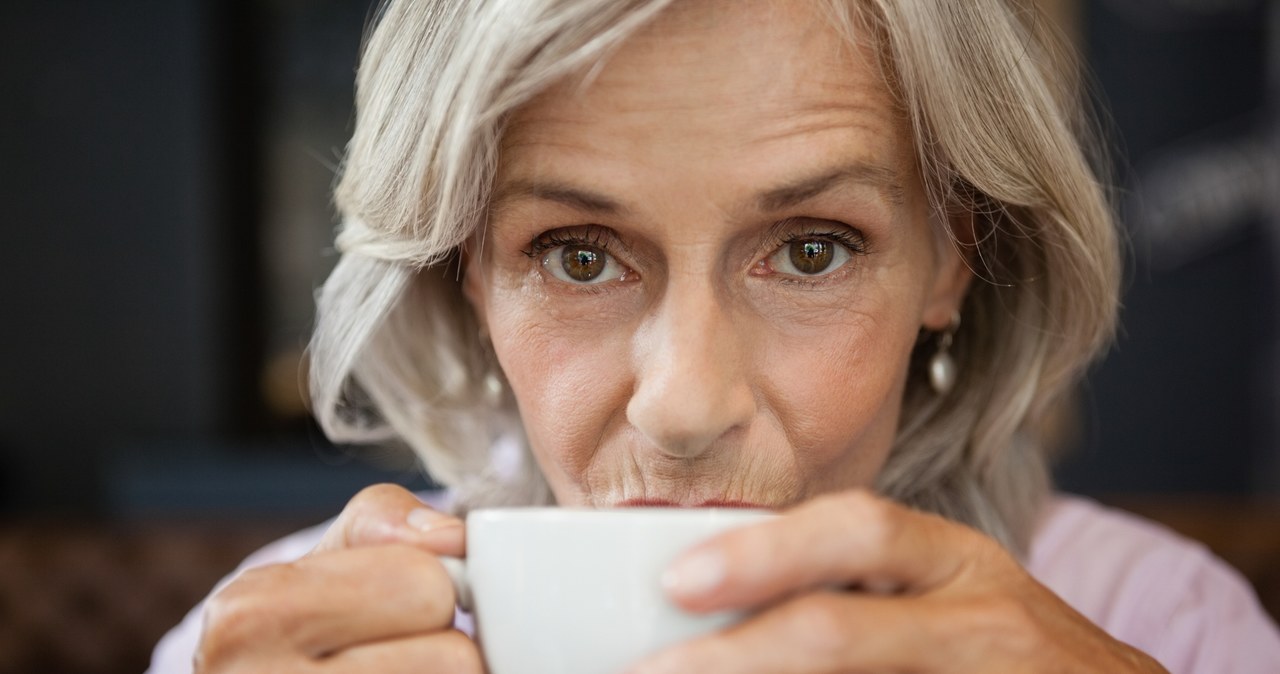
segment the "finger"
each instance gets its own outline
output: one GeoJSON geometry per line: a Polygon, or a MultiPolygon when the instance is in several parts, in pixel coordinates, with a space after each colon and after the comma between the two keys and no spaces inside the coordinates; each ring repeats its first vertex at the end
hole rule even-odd
{"type": "Polygon", "coordinates": [[[415,546],[439,555],[462,556],[465,550],[463,522],[457,518],[430,509],[409,491],[397,485],[383,484],[365,488],[351,500],[327,531],[313,552],[322,552],[366,546],[398,543],[415,546]]]}
{"type": "Polygon", "coordinates": [[[627,674],[670,674],[690,672],[732,671],[738,674],[813,674],[858,671],[937,671],[948,667],[941,651],[929,647],[933,620],[920,604],[927,600],[913,597],[891,597],[830,592],[820,592],[799,596],[725,631],[702,637],[662,652],[636,665],[627,674]]]}
{"type": "Polygon", "coordinates": [[[212,652],[206,655],[251,651],[284,650],[316,659],[358,644],[440,631],[453,625],[455,607],[454,587],[440,562],[433,555],[409,546],[378,546],[312,555],[293,563],[261,567],[247,571],[211,599],[206,610],[205,646],[212,652]]]}
{"type": "Polygon", "coordinates": [[[685,553],[668,568],[662,579],[668,595],[685,609],[698,612],[756,607],[801,591],[834,586],[890,591],[923,591],[940,584],[961,570],[972,548],[984,539],[972,530],[930,514],[918,512],[861,491],[816,498],[774,520],[725,533],[685,553]]]}
{"type": "Polygon", "coordinates": [[[484,666],[477,645],[466,635],[455,629],[423,636],[365,644],[341,651],[324,660],[320,672],[351,673],[376,672],[383,674],[484,674],[484,666]]]}

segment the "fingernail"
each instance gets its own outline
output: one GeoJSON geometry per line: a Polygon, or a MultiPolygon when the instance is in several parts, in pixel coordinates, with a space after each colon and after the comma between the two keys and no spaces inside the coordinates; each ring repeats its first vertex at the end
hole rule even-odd
{"type": "Polygon", "coordinates": [[[681,558],[666,570],[661,579],[664,589],[670,594],[688,597],[704,594],[714,589],[723,582],[726,572],[724,556],[716,551],[702,550],[681,558]]]}
{"type": "Polygon", "coordinates": [[[428,532],[450,526],[461,526],[462,522],[458,519],[426,508],[416,508],[409,513],[406,519],[407,524],[412,528],[422,532],[428,532]]]}

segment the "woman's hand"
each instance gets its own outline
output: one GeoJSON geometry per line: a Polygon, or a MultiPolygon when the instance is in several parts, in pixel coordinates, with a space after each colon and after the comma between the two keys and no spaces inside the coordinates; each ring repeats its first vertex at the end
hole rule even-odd
{"type": "Polygon", "coordinates": [[[435,555],[463,556],[465,543],[462,522],[427,509],[409,492],[397,486],[381,485],[365,489],[350,502],[313,551],[297,562],[249,569],[211,598],[205,612],[205,625],[195,659],[195,670],[201,674],[225,674],[237,672],[348,672],[481,674],[484,666],[474,641],[452,627],[455,608],[454,587],[435,555]]]}
{"type": "Polygon", "coordinates": [[[817,498],[775,520],[719,536],[687,553],[672,566],[663,580],[669,595],[681,606],[696,613],[736,608],[759,612],[734,628],[669,649],[637,665],[630,674],[706,672],[742,673],[897,672],[1165,672],[1153,659],[1110,637],[1029,576],[999,544],[975,530],[858,491],[817,498]]]}

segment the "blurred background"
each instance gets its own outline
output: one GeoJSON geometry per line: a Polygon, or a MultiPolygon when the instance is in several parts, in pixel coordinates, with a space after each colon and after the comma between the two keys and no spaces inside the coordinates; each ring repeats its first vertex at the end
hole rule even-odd
{"type": "MultiPolygon", "coordinates": [[[[332,447],[307,416],[302,355],[312,321],[313,294],[336,259],[330,247],[335,223],[328,193],[352,123],[352,75],[371,0],[7,0],[0,8],[0,75],[7,103],[0,104],[0,197],[8,215],[0,250],[0,645],[0,672],[137,672],[146,668],[151,645],[249,551],[278,536],[334,515],[358,488],[381,480],[426,488],[411,460],[396,452],[332,447]]],[[[1274,616],[1280,609],[1280,2],[1261,0],[1056,0],[1042,4],[1085,55],[1110,132],[1120,207],[1131,242],[1122,335],[1109,357],[1094,370],[1078,399],[1057,479],[1063,487],[1141,512],[1205,542],[1251,577],[1274,616]]]]}

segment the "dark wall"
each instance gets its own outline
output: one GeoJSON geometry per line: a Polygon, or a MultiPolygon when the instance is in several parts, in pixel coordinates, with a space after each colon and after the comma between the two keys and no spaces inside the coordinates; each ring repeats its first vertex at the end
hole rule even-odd
{"type": "Polygon", "coordinates": [[[1280,272],[1280,108],[1276,99],[1276,62],[1268,69],[1268,45],[1280,55],[1280,5],[1261,1],[1177,3],[1154,0],[1095,0],[1085,5],[1086,48],[1114,134],[1120,206],[1131,243],[1129,276],[1120,337],[1114,350],[1092,376],[1080,406],[1086,426],[1077,450],[1058,472],[1064,486],[1091,493],[1159,491],[1228,492],[1280,492],[1280,272]]]}
{"type": "MultiPolygon", "coordinates": [[[[350,461],[305,423],[274,417],[264,404],[267,275],[288,265],[264,256],[269,148],[280,146],[311,168],[310,154],[340,156],[350,117],[353,71],[369,0],[11,0],[0,7],[0,56],[5,95],[0,106],[0,181],[9,235],[0,249],[0,283],[5,290],[0,350],[0,510],[137,511],[153,501],[157,509],[271,505],[272,482],[279,504],[315,503],[297,495],[323,493],[327,479],[337,496],[318,507],[333,509],[362,481],[381,476],[352,471],[351,480],[332,482],[350,461]],[[313,146],[277,142],[271,134],[298,118],[320,137],[313,146]],[[320,474],[318,489],[280,481],[296,465],[299,484],[320,474]]],[[[327,169],[309,172],[312,199],[283,209],[306,210],[315,241],[332,238],[326,191],[332,175],[327,169]]],[[[293,317],[284,340],[305,344],[312,287],[320,273],[301,279],[302,318],[293,317]]],[[[305,241],[296,256],[319,260],[326,245],[305,241]]],[[[289,248],[277,235],[272,245],[289,248]]]]}
{"type": "Polygon", "coordinates": [[[245,265],[228,256],[242,229],[231,223],[244,215],[228,167],[238,160],[223,96],[213,3],[190,0],[139,0],[116,2],[15,0],[5,4],[0,60],[4,64],[5,102],[0,108],[5,160],[0,166],[0,187],[8,216],[8,243],[0,248],[0,279],[6,298],[0,348],[5,355],[0,387],[0,439],[7,501],[44,505],[83,502],[96,489],[91,478],[102,444],[133,434],[204,434],[220,432],[233,424],[237,342],[245,313],[234,307],[239,274],[253,273],[252,250],[245,265]]]}

